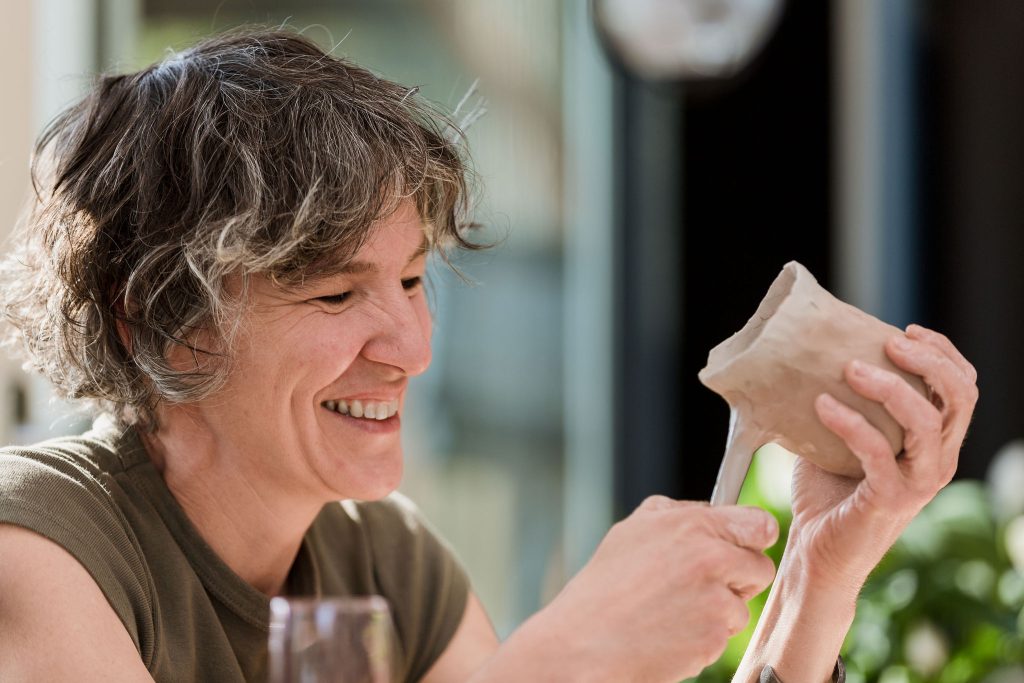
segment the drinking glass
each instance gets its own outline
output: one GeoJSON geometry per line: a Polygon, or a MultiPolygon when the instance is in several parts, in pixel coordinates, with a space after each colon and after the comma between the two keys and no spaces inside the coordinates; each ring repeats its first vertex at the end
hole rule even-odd
{"type": "Polygon", "coordinates": [[[269,683],[390,683],[390,661],[393,633],[387,602],[379,596],[352,598],[290,598],[276,597],[271,600],[271,618],[269,642],[269,683]]]}

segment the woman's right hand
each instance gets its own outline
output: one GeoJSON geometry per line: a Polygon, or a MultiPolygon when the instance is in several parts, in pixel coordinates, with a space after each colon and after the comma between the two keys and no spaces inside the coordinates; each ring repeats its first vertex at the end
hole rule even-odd
{"type": "Polygon", "coordinates": [[[696,674],[719,657],[729,638],[745,628],[750,617],[746,602],[769,586],[775,575],[774,563],[762,553],[778,539],[778,524],[770,514],[757,508],[732,506],[718,507],[655,496],[647,499],[633,514],[610,529],[590,561],[545,610],[538,614],[535,626],[550,629],[568,659],[578,663],[579,680],[673,682],[696,674]]]}

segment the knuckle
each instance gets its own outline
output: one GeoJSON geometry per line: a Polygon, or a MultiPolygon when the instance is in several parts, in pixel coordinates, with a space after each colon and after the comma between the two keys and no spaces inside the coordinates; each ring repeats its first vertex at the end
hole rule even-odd
{"type": "Polygon", "coordinates": [[[936,409],[932,407],[928,410],[923,412],[920,418],[920,429],[926,433],[939,433],[942,429],[942,414],[936,409]]]}
{"type": "Polygon", "coordinates": [[[718,532],[724,525],[724,519],[721,513],[721,509],[703,508],[698,508],[693,510],[691,514],[687,516],[684,532],[689,539],[695,536],[706,538],[717,538],[718,532]]]}
{"type": "Polygon", "coordinates": [[[899,497],[906,491],[903,485],[890,479],[886,479],[872,484],[872,489],[878,494],[879,499],[888,501],[899,497]]]}
{"type": "Polygon", "coordinates": [[[882,369],[876,370],[877,386],[877,395],[882,401],[887,400],[898,394],[900,390],[900,382],[906,384],[901,378],[886,370],[882,369]]]}
{"type": "Polygon", "coordinates": [[[949,339],[942,333],[927,327],[919,327],[919,337],[922,339],[934,344],[937,343],[951,343],[949,339]]]}
{"type": "Polygon", "coordinates": [[[930,335],[936,334],[930,329],[918,324],[912,324],[906,328],[906,335],[913,339],[925,340],[930,338],[930,335]]]}
{"type": "Polygon", "coordinates": [[[637,509],[646,511],[651,510],[661,510],[671,507],[673,500],[667,497],[660,495],[651,495],[644,499],[637,509]]]}
{"type": "MultiPolygon", "coordinates": [[[[873,440],[865,445],[854,444],[851,449],[860,459],[865,466],[876,466],[894,458],[892,447],[886,442],[883,443],[873,440]]],[[[910,449],[909,443],[905,440],[904,447],[910,449]]]]}
{"type": "Polygon", "coordinates": [[[847,424],[851,432],[856,432],[861,430],[870,425],[870,424],[864,415],[856,411],[852,411],[847,420],[847,424]]]}

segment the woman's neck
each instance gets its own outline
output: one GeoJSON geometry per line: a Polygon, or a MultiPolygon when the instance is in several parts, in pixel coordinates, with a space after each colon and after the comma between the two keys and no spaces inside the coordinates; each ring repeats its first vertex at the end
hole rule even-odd
{"type": "Polygon", "coordinates": [[[244,580],[268,596],[281,593],[298,552],[304,535],[326,501],[317,503],[306,491],[289,493],[252,466],[253,460],[230,439],[218,439],[211,430],[183,408],[162,411],[159,431],[142,435],[143,445],[176,500],[204,540],[230,568],[244,580]]]}

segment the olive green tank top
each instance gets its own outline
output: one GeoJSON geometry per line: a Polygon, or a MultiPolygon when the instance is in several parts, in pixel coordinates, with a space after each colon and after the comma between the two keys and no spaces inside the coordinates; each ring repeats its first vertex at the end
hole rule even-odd
{"type": "MultiPolygon", "coordinates": [[[[51,539],[71,553],[91,574],[130,634],[143,661],[156,681],[262,681],[266,679],[269,598],[236,575],[200,537],[152,464],[133,429],[123,433],[102,419],[85,436],[47,441],[29,448],[10,448],[0,451],[0,522],[22,526],[51,539]]],[[[383,595],[389,602],[396,633],[394,681],[418,681],[446,648],[461,621],[470,588],[465,574],[446,545],[433,534],[410,501],[396,494],[377,502],[344,501],[326,506],[307,532],[286,584],[287,595],[337,596],[383,595]]]]}

